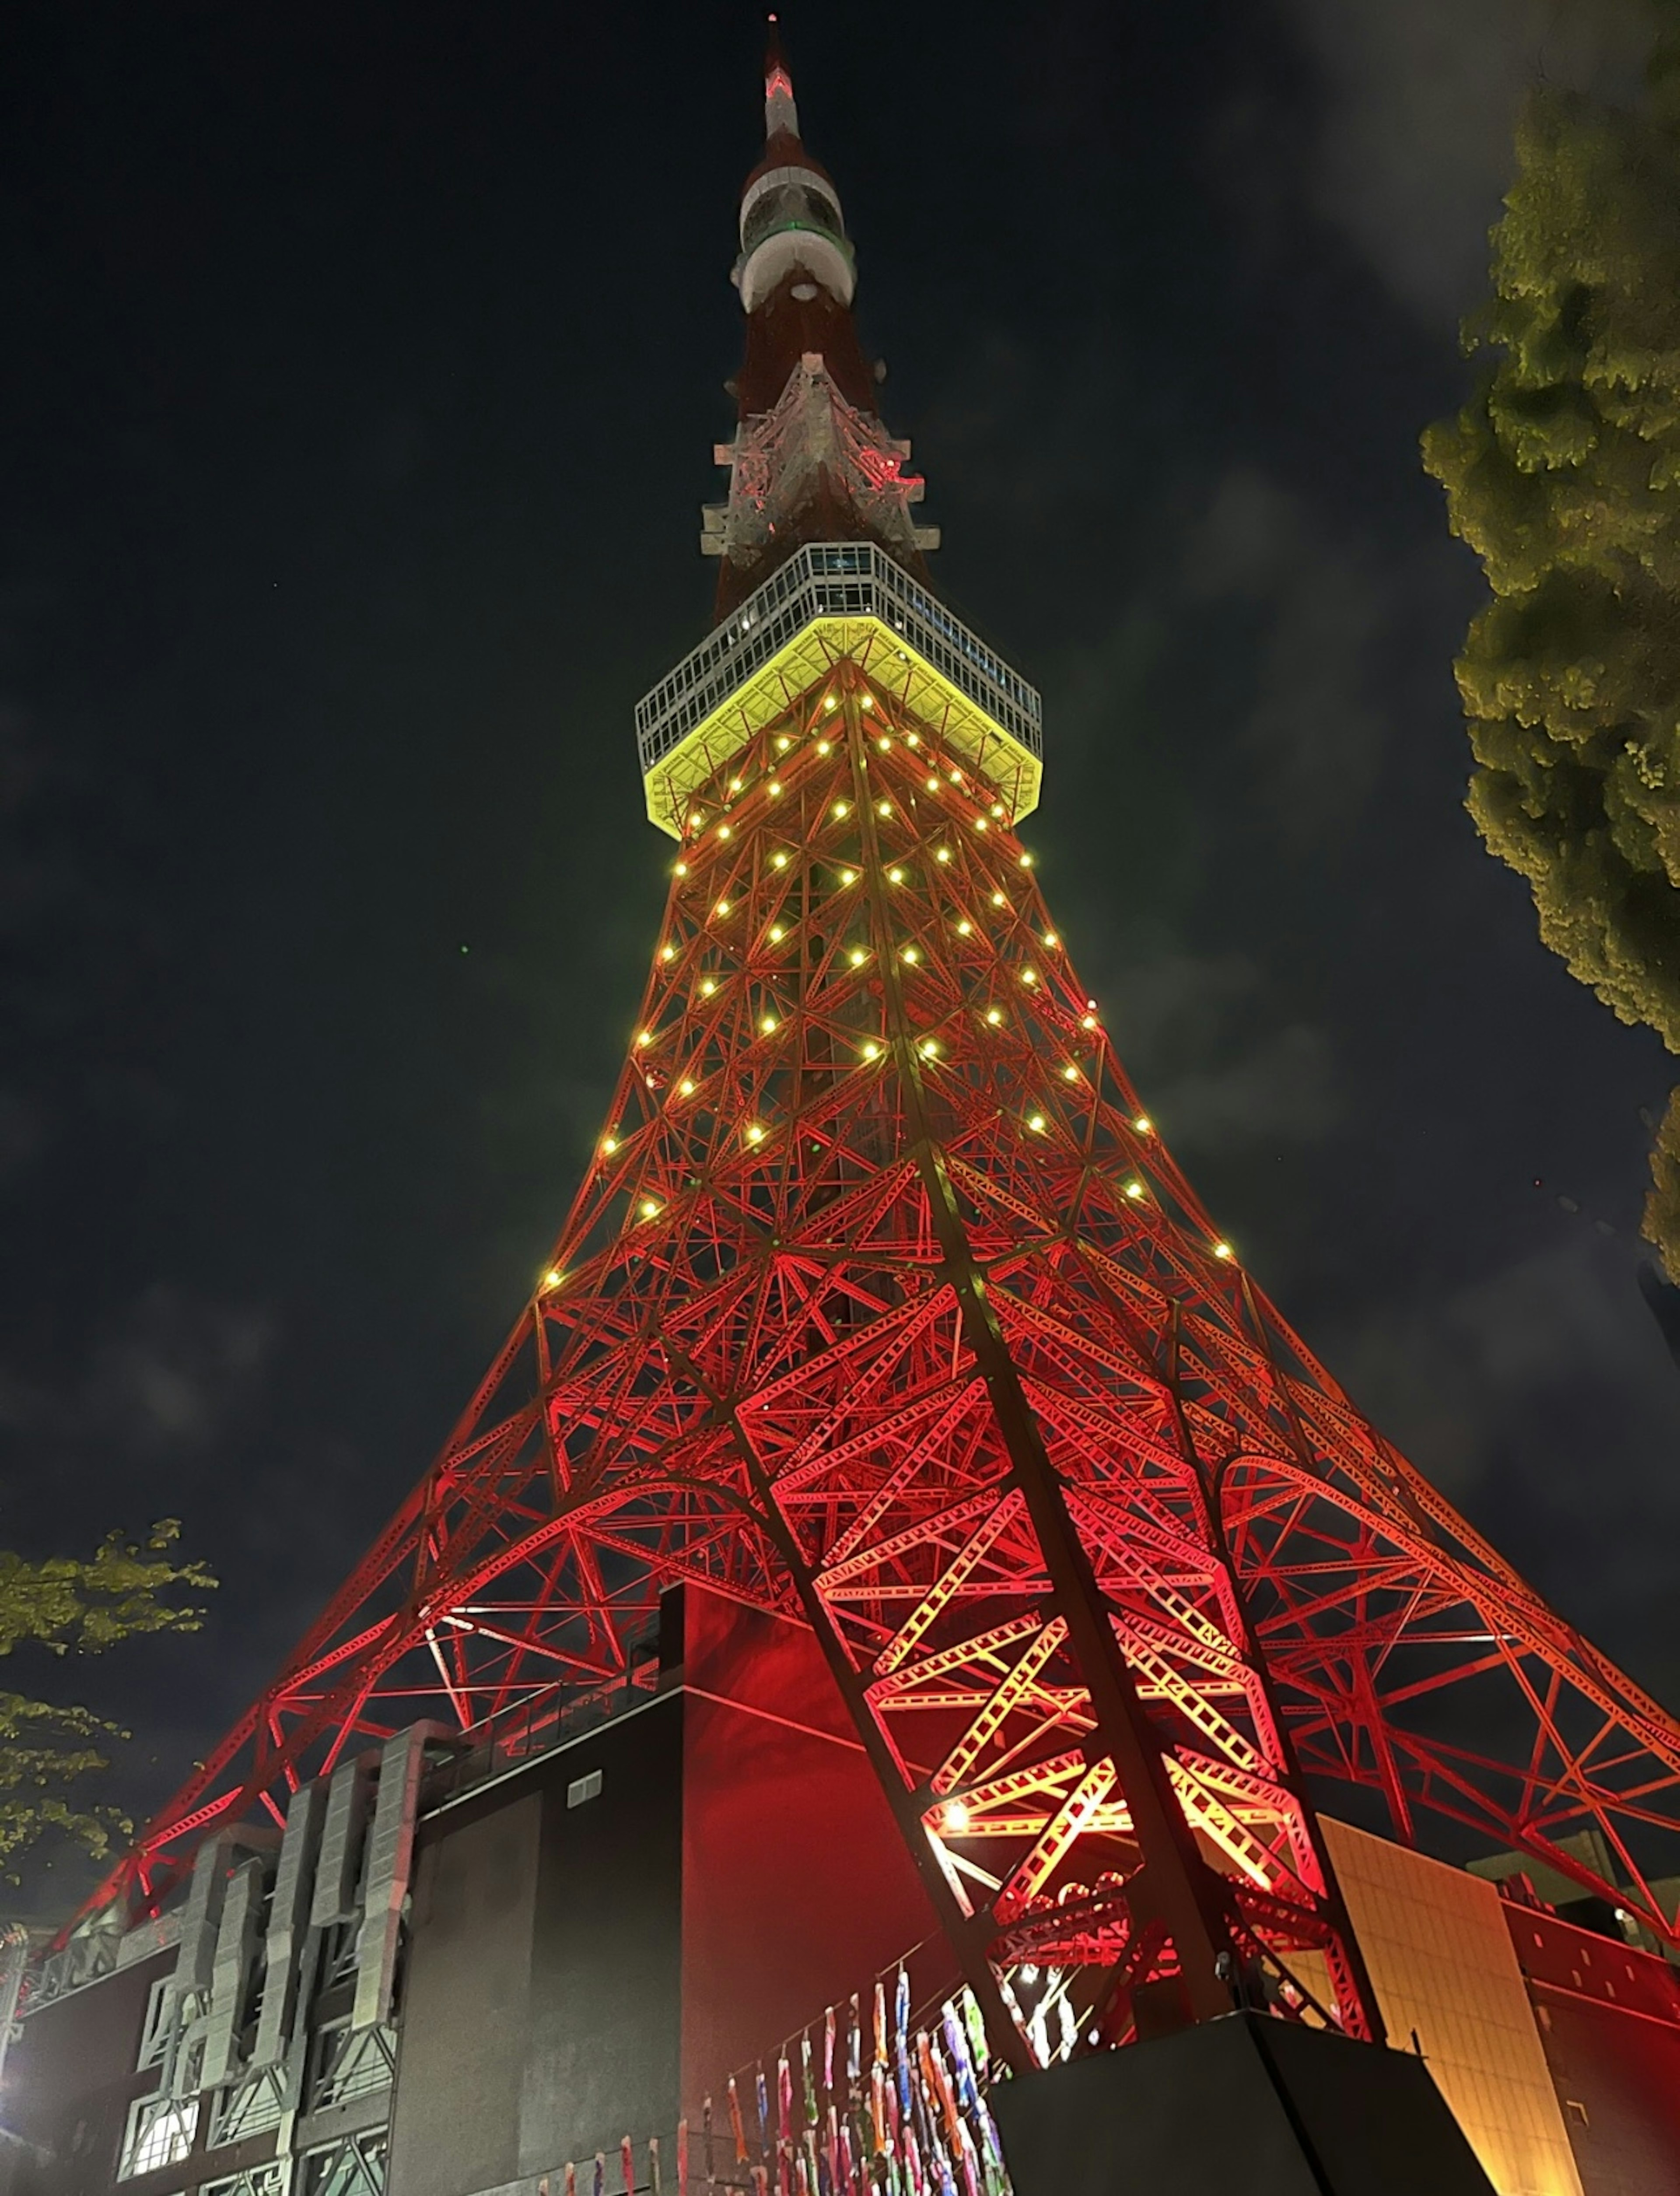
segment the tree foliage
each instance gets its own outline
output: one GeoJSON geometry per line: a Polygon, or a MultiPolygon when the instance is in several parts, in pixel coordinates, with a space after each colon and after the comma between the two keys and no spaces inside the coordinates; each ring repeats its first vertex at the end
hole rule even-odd
{"type": "MultiPolygon", "coordinates": [[[[1426,431],[1423,461],[1446,489],[1451,526],[1480,556],[1492,598],[1472,624],[1456,667],[1475,761],[1468,806],[1487,847],[1530,881],[1544,939],[1624,1022],[1647,1025],[1680,1053],[1680,0],[1665,0],[1645,103],[1637,113],[1542,87],[1532,93],[1518,131],[1516,176],[1492,235],[1492,298],[1465,332],[1489,370],[1464,412],[1426,431]]],[[[1658,1134],[1644,1224],[1671,1278],[1680,1281],[1680,1089],[1658,1134]]]]}
{"type": "MultiPolygon", "coordinates": [[[[55,1557],[37,1562],[0,1550],[0,1656],[31,1642],[59,1655],[96,1653],[142,1633],[198,1629],[202,1610],[173,1598],[179,1589],[208,1590],[216,1581],[202,1564],[173,1560],[179,1523],[167,1519],[155,1525],[142,1545],[113,1533],[89,1558],[55,1557]]],[[[77,1789],[85,1777],[108,1766],[109,1743],[130,1735],[86,1708],[49,1703],[13,1692],[0,1692],[0,1871],[12,1878],[22,1852],[49,1830],[63,1832],[95,1858],[132,1827],[117,1810],[84,1799],[77,1789]]]]}

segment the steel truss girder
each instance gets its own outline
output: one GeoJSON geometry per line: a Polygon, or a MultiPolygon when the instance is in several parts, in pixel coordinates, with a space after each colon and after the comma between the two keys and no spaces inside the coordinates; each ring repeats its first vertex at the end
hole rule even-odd
{"type": "Polygon", "coordinates": [[[687,1578],[815,1628],[934,1898],[996,2025],[1008,2018],[995,1979],[1026,1953],[1092,1968],[1104,2034],[1124,2034],[1132,1991],[1168,1982],[1200,2014],[1244,1975],[1308,1946],[1322,1956],[1343,2025],[1368,2033],[1374,2019],[1307,1798],[1307,1775],[1373,1786],[1403,1838],[1429,1812],[1529,1852],[1668,1933],[1645,1875],[1649,1835],[1680,1828],[1680,1728],[1546,1606],[1361,1418],[1238,1267],[1146,1119],[1060,944],[994,789],[857,664],[841,658],[698,795],[609,1125],[543,1279],[440,1457],[268,1690],[141,1839],[104,1893],[157,1889],[211,1824],[260,1806],[280,1816],[294,1783],[423,1714],[471,1726],[567,1685],[611,1689],[629,1679],[659,1590],[687,1578]],[[1586,1827],[1604,1835],[1619,1880],[1604,1884],[1558,1841],[1586,1827]]]}

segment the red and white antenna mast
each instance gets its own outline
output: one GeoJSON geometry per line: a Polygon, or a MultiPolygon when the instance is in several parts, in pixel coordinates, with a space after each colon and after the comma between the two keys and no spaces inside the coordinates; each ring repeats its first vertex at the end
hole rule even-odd
{"type": "Polygon", "coordinates": [[[937,529],[917,525],[910,513],[925,484],[905,470],[910,446],[887,435],[875,398],[882,369],[865,358],[854,321],[857,262],[834,180],[804,146],[790,70],[771,15],[765,66],[765,147],[743,188],[739,216],[740,252],[731,273],[747,320],[744,361],[733,384],[740,418],[733,441],[716,446],[717,461],[731,468],[728,500],[705,508],[701,549],[722,559],[716,613],[721,621],[796,548],[811,540],[872,540],[920,575],[924,552],[938,546],[937,529]]]}

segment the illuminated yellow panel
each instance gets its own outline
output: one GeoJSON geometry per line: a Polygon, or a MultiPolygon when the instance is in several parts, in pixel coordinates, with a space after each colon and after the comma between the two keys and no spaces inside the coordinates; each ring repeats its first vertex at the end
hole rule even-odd
{"type": "Polygon", "coordinates": [[[1495,1887],[1473,1875],[1325,1817],[1320,1823],[1393,2047],[1408,2049],[1415,2032],[1430,2072],[1500,2196],[1581,2196],[1581,2186],[1524,1983],[1495,1887]]]}
{"type": "Polygon", "coordinates": [[[898,633],[875,617],[828,616],[809,623],[653,767],[645,778],[648,817],[660,828],[677,838],[690,800],[763,727],[798,710],[829,676],[837,662],[848,658],[863,670],[877,691],[894,699],[928,737],[936,737],[995,790],[1017,821],[1037,806],[1042,768],[1038,758],[923,658],[898,633]]]}

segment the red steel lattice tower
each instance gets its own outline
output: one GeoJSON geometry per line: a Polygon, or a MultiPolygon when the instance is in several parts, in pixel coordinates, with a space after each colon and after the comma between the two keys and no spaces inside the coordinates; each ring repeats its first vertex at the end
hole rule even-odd
{"type": "Polygon", "coordinates": [[[908,448],[886,436],[851,315],[854,261],[833,184],[802,147],[787,67],[773,47],[766,73],[767,149],[745,189],[736,275],[748,328],[728,500],[707,511],[702,546],[721,560],[717,627],[638,713],[649,814],[680,846],[639,1021],[603,1138],[543,1279],[440,1457],[271,1686],[125,1861],[104,1895],[157,1896],[211,1824],[285,1805],[299,1778],[425,1714],[466,1729],[572,1690],[631,1683],[659,1591],[685,1579],[804,1619],[818,1638],[1003,2057],[1026,2064],[1009,1978],[1028,1962],[1080,1969],[1082,2030],[1105,2041],[1228,2010],[1238,1994],[1373,2035],[1377,2024],[1307,1795],[1342,1782],[1373,1789],[1404,1841],[1431,1817],[1538,1858],[1671,1937],[1644,1871],[1680,1821],[1680,1727],[1558,1617],[1360,1416],[1239,1267],[1142,1111],[1047,911],[1016,829],[1039,793],[1037,695],[942,606],[927,582],[908,448]],[[1603,1879],[1562,1840],[1586,1829],[1613,1858],[1603,1879]]]}

